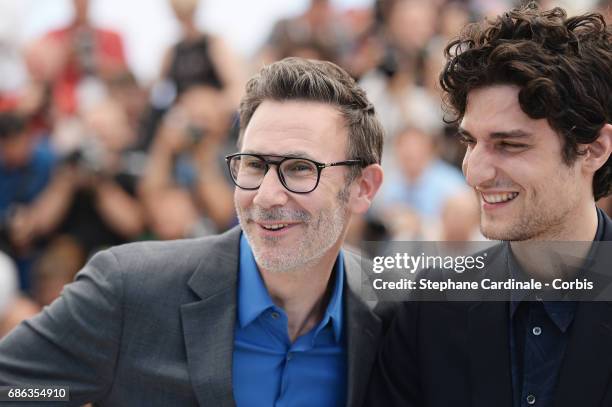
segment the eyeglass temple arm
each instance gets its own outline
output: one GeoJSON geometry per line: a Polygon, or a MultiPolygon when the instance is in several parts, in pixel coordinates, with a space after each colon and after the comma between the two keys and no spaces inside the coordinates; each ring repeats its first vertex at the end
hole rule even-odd
{"type": "Polygon", "coordinates": [[[333,162],[334,163],[321,164],[321,168],[325,168],[334,166],[349,165],[355,164],[359,164],[363,161],[359,160],[345,160],[347,161],[333,162]]]}

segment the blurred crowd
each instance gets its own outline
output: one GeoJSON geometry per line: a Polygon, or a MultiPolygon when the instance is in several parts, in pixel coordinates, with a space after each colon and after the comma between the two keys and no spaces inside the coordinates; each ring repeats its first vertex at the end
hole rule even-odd
{"type": "MultiPolygon", "coordinates": [[[[478,227],[478,202],[466,187],[460,169],[463,150],[455,138],[455,130],[444,123],[437,76],[444,62],[443,47],[466,23],[507,10],[516,4],[510,0],[376,0],[371,8],[339,11],[329,0],[312,0],[305,13],[277,21],[260,51],[250,59],[235,54],[222,39],[194,23],[198,0],[168,0],[181,29],[181,38],[165,54],[159,76],[153,83],[139,83],[127,64],[122,35],[91,23],[89,0],[73,0],[74,17],[69,25],[50,32],[18,49],[0,38],[0,58],[17,58],[23,62],[24,72],[2,71],[9,76],[0,79],[0,337],[18,322],[53,301],[94,252],[110,246],[143,239],[173,239],[202,236],[226,230],[237,223],[233,205],[233,188],[222,157],[236,150],[238,104],[247,78],[263,64],[289,56],[331,60],[344,68],[365,88],[387,132],[383,158],[385,183],[370,212],[363,218],[353,220],[348,241],[357,246],[361,240],[482,240],[478,227]],[[10,74],[26,77],[25,85],[14,90],[10,74]]],[[[590,2],[591,9],[604,13],[610,22],[610,0],[590,2]]],[[[558,4],[553,1],[542,1],[544,9],[558,4]]],[[[610,202],[599,202],[607,210],[610,202]]]]}

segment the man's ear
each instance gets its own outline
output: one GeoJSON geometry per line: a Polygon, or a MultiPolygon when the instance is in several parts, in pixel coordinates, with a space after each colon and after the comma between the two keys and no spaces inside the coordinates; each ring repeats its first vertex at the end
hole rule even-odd
{"type": "Polygon", "coordinates": [[[586,145],[586,153],[583,159],[583,169],[590,173],[594,173],[604,165],[612,153],[612,124],[609,123],[604,125],[600,131],[597,139],[593,142],[586,145]]]}
{"type": "Polygon", "coordinates": [[[379,189],[383,181],[383,172],[382,167],[378,164],[372,164],[362,169],[361,175],[355,180],[351,188],[351,193],[350,204],[352,212],[358,214],[363,214],[368,210],[375,195],[379,189]]]}

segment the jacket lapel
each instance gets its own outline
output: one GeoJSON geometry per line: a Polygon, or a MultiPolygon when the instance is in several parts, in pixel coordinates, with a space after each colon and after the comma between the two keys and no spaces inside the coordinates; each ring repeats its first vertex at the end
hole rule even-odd
{"type": "Polygon", "coordinates": [[[375,358],[382,327],[381,321],[357,295],[361,290],[360,284],[361,268],[359,260],[347,253],[345,257],[345,271],[346,275],[345,294],[345,306],[347,342],[348,379],[347,383],[347,406],[354,407],[363,405],[363,400],[375,358]]]}
{"type": "Polygon", "coordinates": [[[468,343],[470,366],[470,378],[473,388],[473,406],[478,407],[511,407],[512,403],[511,371],[509,345],[509,315],[508,304],[504,302],[479,302],[469,310],[468,331],[468,343]]]}
{"type": "Polygon", "coordinates": [[[211,406],[230,407],[235,405],[232,387],[232,364],[234,333],[234,328],[236,317],[236,293],[240,229],[234,228],[217,238],[212,238],[202,245],[202,260],[187,284],[201,300],[181,305],[181,314],[189,373],[196,396],[201,406],[211,406]]]}
{"type": "MultiPolygon", "coordinates": [[[[492,291],[485,294],[488,301],[479,301],[469,308],[468,315],[468,348],[470,364],[470,381],[473,387],[473,406],[478,407],[512,407],[512,384],[510,356],[509,323],[509,306],[505,296],[500,297],[492,291]]],[[[501,281],[507,278],[508,245],[501,245],[500,250],[491,261],[487,268],[487,274],[494,281],[501,281]]]]}

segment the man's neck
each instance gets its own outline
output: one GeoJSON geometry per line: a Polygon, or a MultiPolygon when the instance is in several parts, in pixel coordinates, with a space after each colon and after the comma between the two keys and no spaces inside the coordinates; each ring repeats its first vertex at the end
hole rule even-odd
{"type": "Polygon", "coordinates": [[[526,274],[544,281],[550,281],[556,278],[567,278],[572,276],[567,275],[568,271],[575,271],[569,274],[574,274],[578,271],[590,249],[598,228],[598,216],[594,202],[581,208],[577,215],[568,217],[567,222],[560,229],[547,234],[543,234],[532,240],[512,242],[511,245],[514,256],[526,274]]]}
{"type": "Polygon", "coordinates": [[[333,270],[338,251],[334,256],[327,256],[313,264],[307,265],[302,268],[285,272],[270,272],[259,268],[266,287],[274,303],[285,310],[288,320],[288,331],[289,337],[292,343],[300,336],[306,333],[320,322],[324,314],[334,287],[333,270]]]}

